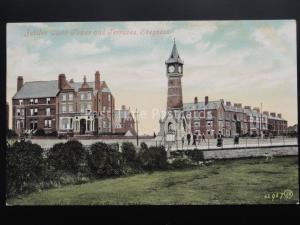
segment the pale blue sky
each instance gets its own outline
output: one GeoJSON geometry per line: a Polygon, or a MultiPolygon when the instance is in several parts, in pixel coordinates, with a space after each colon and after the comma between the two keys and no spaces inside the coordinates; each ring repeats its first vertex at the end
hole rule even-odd
{"type": "Polygon", "coordinates": [[[270,111],[281,112],[291,125],[297,122],[297,101],[296,38],[296,23],[291,19],[258,21],[212,21],[114,22],[56,23],[7,24],[7,96],[9,103],[16,90],[16,82],[17,76],[23,76],[25,81],[57,79],[58,74],[65,73],[68,78],[80,82],[85,74],[88,80],[92,81],[96,70],[100,71],[102,79],[107,82],[116,99],[117,108],[124,104],[134,109],[138,108],[145,111],[147,119],[142,117],[140,127],[142,132],[151,133],[158,130],[158,118],[151,116],[152,108],[164,110],[166,106],[167,80],[165,74],[165,61],[169,55],[175,38],[180,56],[185,62],[182,82],[184,102],[192,102],[195,95],[202,101],[207,94],[211,100],[223,99],[247,105],[258,106],[263,102],[263,109],[270,111]],[[117,31],[136,32],[136,35],[128,34],[108,34],[113,29],[117,31]],[[151,31],[163,31],[161,35],[146,35],[142,33],[146,30],[151,31]],[[29,32],[43,32],[42,35],[25,36],[29,32]],[[75,31],[84,31],[86,35],[70,34],[75,31]]]}

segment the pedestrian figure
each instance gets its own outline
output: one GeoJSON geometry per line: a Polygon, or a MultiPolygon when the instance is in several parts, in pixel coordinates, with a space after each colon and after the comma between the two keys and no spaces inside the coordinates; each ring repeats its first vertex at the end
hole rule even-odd
{"type": "Polygon", "coordinates": [[[204,133],[202,133],[202,141],[205,142],[206,142],[204,133]]]}
{"type": "Polygon", "coordinates": [[[190,134],[187,134],[187,138],[188,146],[190,144],[191,136],[190,134]]]}
{"type": "Polygon", "coordinates": [[[193,134],[193,144],[191,145],[196,145],[196,141],[197,135],[195,134],[193,134]]]}
{"type": "Polygon", "coordinates": [[[199,132],[198,137],[198,143],[200,146],[201,140],[201,134],[199,132]]]}
{"type": "Polygon", "coordinates": [[[183,135],[181,140],[182,142],[182,147],[184,144],[184,136],[183,135]]]}

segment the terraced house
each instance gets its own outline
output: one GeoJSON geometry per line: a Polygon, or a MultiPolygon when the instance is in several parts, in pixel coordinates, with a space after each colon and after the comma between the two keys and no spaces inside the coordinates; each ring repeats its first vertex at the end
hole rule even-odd
{"type": "MultiPolygon", "coordinates": [[[[58,75],[58,80],[48,81],[27,82],[23,85],[23,77],[18,77],[17,88],[17,92],[13,98],[13,129],[19,134],[33,132],[39,129],[43,130],[47,133],[56,132],[60,135],[86,135],[109,134],[115,133],[116,126],[126,133],[128,129],[131,133],[135,133],[134,126],[128,126],[128,124],[115,124],[115,99],[105,81],[101,81],[99,71],[96,71],[94,81],[88,82],[85,75],[82,82],[75,82],[73,79],[67,80],[64,74],[58,75]]],[[[133,125],[134,121],[132,117],[133,125]]]]}

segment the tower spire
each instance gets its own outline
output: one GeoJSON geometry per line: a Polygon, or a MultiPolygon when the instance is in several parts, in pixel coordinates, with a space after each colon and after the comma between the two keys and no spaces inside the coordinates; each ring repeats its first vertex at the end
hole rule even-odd
{"type": "Polygon", "coordinates": [[[177,49],[175,38],[173,38],[173,46],[169,59],[165,62],[168,63],[176,63],[183,64],[183,62],[180,57],[177,49]]]}

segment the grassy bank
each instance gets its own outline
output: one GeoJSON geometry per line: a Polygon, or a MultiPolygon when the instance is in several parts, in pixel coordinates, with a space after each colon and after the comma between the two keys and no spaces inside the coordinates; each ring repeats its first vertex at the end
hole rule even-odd
{"type": "Polygon", "coordinates": [[[192,169],[172,171],[162,171],[119,178],[106,179],[87,184],[66,186],[61,188],[46,190],[28,195],[22,196],[7,200],[8,204],[15,205],[71,205],[134,204],[259,204],[294,203],[298,202],[299,195],[298,180],[298,157],[286,157],[282,158],[274,158],[271,162],[264,159],[245,159],[222,161],[216,161],[211,165],[192,169]],[[293,192],[293,196],[286,198],[281,194],[285,189],[289,189],[293,192]]]}

